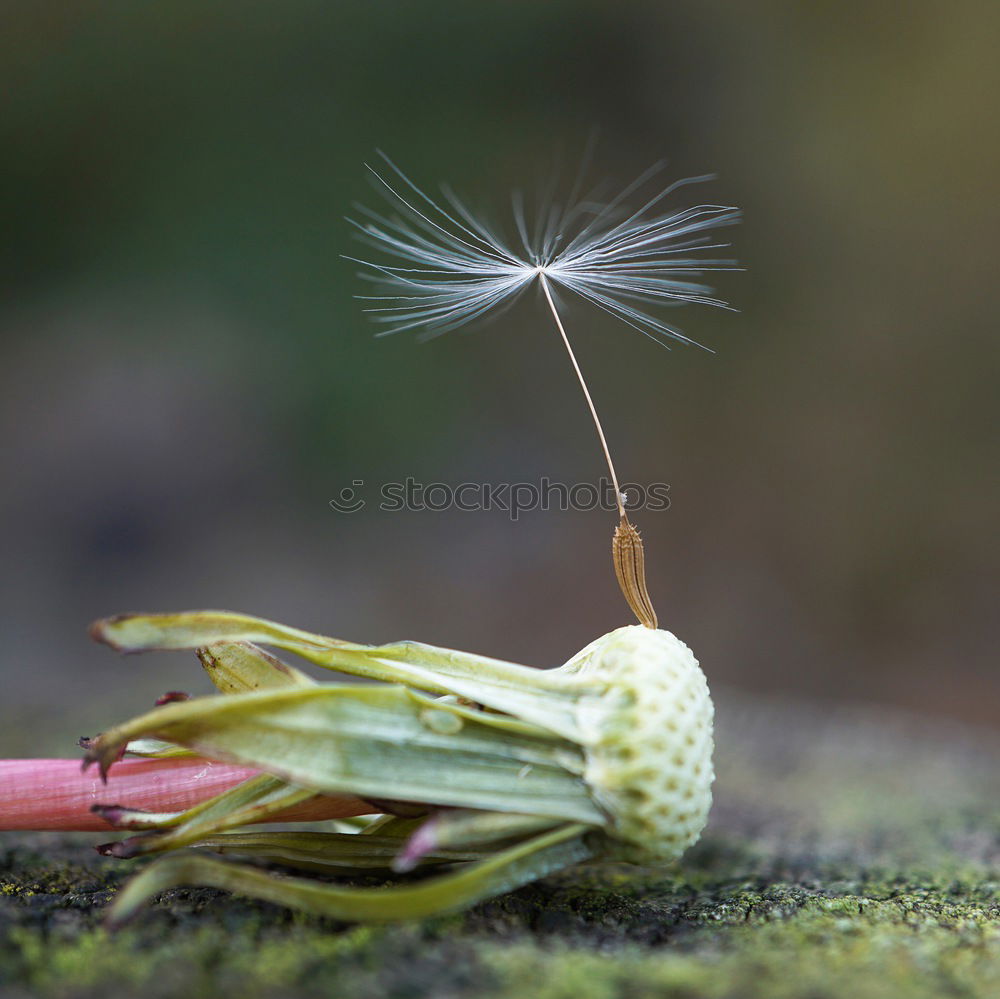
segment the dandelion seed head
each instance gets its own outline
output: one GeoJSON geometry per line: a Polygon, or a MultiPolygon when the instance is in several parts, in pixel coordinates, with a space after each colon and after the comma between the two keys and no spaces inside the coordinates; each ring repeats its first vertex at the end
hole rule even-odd
{"type": "Polygon", "coordinates": [[[372,319],[385,327],[378,336],[422,328],[431,337],[507,309],[535,280],[572,294],[666,347],[671,342],[695,343],[654,313],[661,307],[696,304],[730,308],[703,279],[708,272],[738,270],[737,261],[715,257],[712,252],[730,245],[714,240],[714,230],[737,223],[741,211],[731,206],[704,204],[665,211],[666,199],[682,187],[711,177],[689,177],[658,189],[637,208],[627,207],[664,167],[657,163],[611,199],[600,199],[598,190],[581,194],[581,177],[564,205],[549,199],[529,221],[522,193],[516,190],[511,198],[515,240],[510,240],[474,214],[447,185],[436,199],[417,186],[386,154],[380,153],[384,168],[366,167],[393,210],[386,214],[358,205],[358,218],[349,219],[363,242],[381,252],[385,261],[346,257],[364,268],[362,274],[381,294],[359,295],[372,319]]]}

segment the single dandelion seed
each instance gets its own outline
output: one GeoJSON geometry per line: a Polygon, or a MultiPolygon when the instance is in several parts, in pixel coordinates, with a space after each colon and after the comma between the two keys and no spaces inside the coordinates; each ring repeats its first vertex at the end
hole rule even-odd
{"type": "Polygon", "coordinates": [[[348,219],[358,230],[362,240],[395,261],[388,263],[349,256],[385,294],[360,295],[373,319],[387,328],[378,335],[421,329],[427,337],[441,334],[509,306],[530,284],[538,283],[584,395],[612,481],[619,519],[611,547],[615,574],[626,600],[642,625],[656,629],[657,619],[645,584],[643,543],[629,519],[607,438],[556,302],[555,289],[570,292],[668,349],[671,343],[698,344],[651,312],[651,308],[692,303],[728,308],[700,278],[708,272],[737,269],[735,261],[704,254],[729,245],[714,241],[714,231],[740,219],[738,208],[707,203],[676,210],[663,210],[667,198],[681,187],[710,177],[687,178],[660,189],[635,209],[625,206],[663,170],[662,162],[649,169],[610,200],[601,200],[597,191],[582,196],[582,169],[565,204],[544,204],[529,227],[522,195],[513,195],[513,222],[519,241],[516,249],[465,206],[449,187],[442,188],[441,200],[435,200],[411,180],[388,156],[380,152],[387,174],[365,165],[396,212],[384,215],[359,205],[360,219],[348,219]]]}

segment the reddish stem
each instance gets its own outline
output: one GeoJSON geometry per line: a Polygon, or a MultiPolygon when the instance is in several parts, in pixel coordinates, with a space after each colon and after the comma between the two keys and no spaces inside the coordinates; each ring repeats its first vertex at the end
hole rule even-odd
{"type": "MultiPolygon", "coordinates": [[[[81,772],[80,760],[64,759],[0,760],[0,830],[47,830],[108,831],[108,823],[90,811],[93,804],[117,805],[154,812],[175,812],[185,810],[259,773],[255,769],[213,762],[200,758],[155,759],[127,759],[114,764],[106,784],[95,774],[81,772]]],[[[375,811],[371,805],[350,795],[318,796],[270,817],[267,821],[312,821],[368,814],[375,811]]]]}

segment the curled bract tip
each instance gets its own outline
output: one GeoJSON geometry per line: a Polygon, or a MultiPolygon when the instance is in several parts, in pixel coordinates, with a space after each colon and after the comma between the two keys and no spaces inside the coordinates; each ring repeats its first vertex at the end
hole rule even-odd
{"type": "Polygon", "coordinates": [[[118,644],[114,639],[112,629],[118,623],[126,620],[133,615],[122,614],[96,620],[88,627],[88,633],[92,640],[109,646],[116,651],[123,652],[129,651],[118,644]]]}
{"type": "Polygon", "coordinates": [[[107,783],[107,779],[112,764],[122,757],[124,749],[120,751],[114,750],[109,755],[104,753],[100,747],[98,740],[94,740],[92,744],[85,753],[81,762],[81,772],[86,773],[93,765],[97,764],[100,778],[103,783],[107,783]]]}

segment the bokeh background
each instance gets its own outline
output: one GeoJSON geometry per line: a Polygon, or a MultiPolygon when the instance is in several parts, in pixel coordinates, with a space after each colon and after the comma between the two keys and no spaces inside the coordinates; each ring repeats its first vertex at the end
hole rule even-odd
{"type": "Polygon", "coordinates": [[[3,204],[0,399],[3,444],[0,753],[73,753],[75,738],[143,708],[163,689],[205,690],[191,656],[121,659],[86,639],[90,619],[123,610],[239,609],[363,642],[407,637],[553,666],[598,635],[630,620],[610,570],[608,513],[391,513],[335,514],[328,501],[357,478],[375,499],[383,481],[595,481],[604,471],[579,388],[535,294],[495,324],[422,343],[407,335],[377,341],[357,302],[355,270],[338,255],[357,250],[343,217],[357,199],[375,199],[361,164],[381,146],[427,187],[445,180],[499,218],[511,188],[539,186],[556,155],[571,163],[594,128],[601,134],[591,175],[620,184],[664,156],[671,176],[718,173],[698,195],[744,207],[747,221],[732,235],[747,273],[721,276],[720,290],[741,312],[689,309],[670,317],[717,353],[663,349],[579,304],[566,317],[625,478],[671,483],[670,511],[636,516],[648,545],[650,586],[663,624],[690,642],[717,688],[788,698],[864,703],[997,725],[995,542],[998,489],[991,419],[997,380],[998,60],[999,6],[970,2],[567,2],[189,2],[81,4],[43,0],[4,7],[0,37],[0,200],[3,204]]]}

